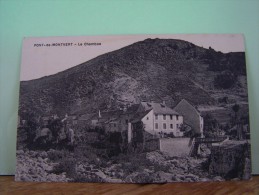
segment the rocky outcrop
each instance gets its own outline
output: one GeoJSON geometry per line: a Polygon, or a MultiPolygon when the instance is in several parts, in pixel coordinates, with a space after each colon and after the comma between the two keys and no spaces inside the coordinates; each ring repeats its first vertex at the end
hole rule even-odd
{"type": "Polygon", "coordinates": [[[172,157],[159,151],[149,152],[145,153],[120,156],[109,159],[101,159],[96,156],[91,157],[89,156],[77,158],[76,155],[68,151],[60,151],[52,149],[46,152],[44,151],[29,151],[17,150],[17,160],[16,181],[29,181],[80,182],[101,182],[124,183],[154,183],[177,182],[217,181],[225,180],[221,177],[215,175],[213,176],[208,173],[203,164],[207,162],[207,158],[177,157],[172,157]]]}
{"type": "MultiPolygon", "coordinates": [[[[171,157],[159,151],[154,151],[146,153],[145,159],[141,160],[146,163],[138,165],[138,170],[131,173],[127,175],[123,179],[124,182],[129,183],[154,183],[177,182],[187,182],[208,181],[223,181],[224,179],[219,176],[213,176],[209,175],[205,169],[202,164],[206,162],[206,158],[198,159],[193,158],[189,157],[171,157]]],[[[132,163],[128,162],[127,167],[132,166],[132,163]]],[[[116,172],[116,169],[113,170],[116,172]]]]}
{"type": "Polygon", "coordinates": [[[250,150],[250,143],[247,141],[239,141],[230,140],[223,142],[221,145],[212,147],[211,151],[211,155],[209,169],[209,173],[212,174],[219,175],[225,178],[226,179],[231,179],[235,178],[242,179],[249,179],[251,176],[251,171],[250,150]]]}
{"type": "Polygon", "coordinates": [[[53,169],[56,164],[51,162],[48,158],[48,156],[47,152],[43,151],[28,151],[18,150],[17,153],[17,164],[15,178],[16,181],[30,181],[45,182],[49,182],[53,181],[58,182],[67,182],[71,180],[72,179],[67,178],[66,173],[64,172],[58,175],[53,173],[52,174],[53,169]]]}

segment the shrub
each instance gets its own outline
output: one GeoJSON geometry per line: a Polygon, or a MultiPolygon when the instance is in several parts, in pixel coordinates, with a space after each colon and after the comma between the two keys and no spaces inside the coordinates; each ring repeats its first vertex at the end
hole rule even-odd
{"type": "Polygon", "coordinates": [[[50,150],[46,153],[48,153],[48,157],[51,161],[56,162],[60,161],[61,160],[65,159],[69,156],[69,152],[65,150],[50,150]]]}
{"type": "Polygon", "coordinates": [[[87,176],[77,175],[76,175],[74,179],[74,182],[92,182],[90,183],[95,182],[93,183],[97,182],[100,183],[104,182],[104,180],[96,175],[87,176]]]}
{"type": "Polygon", "coordinates": [[[58,174],[65,172],[66,172],[68,177],[74,178],[76,173],[75,171],[76,159],[72,158],[66,158],[68,159],[63,159],[58,165],[54,167],[53,172],[53,173],[58,174]]]}
{"type": "Polygon", "coordinates": [[[117,162],[122,164],[122,168],[125,172],[126,174],[130,174],[137,171],[140,172],[144,170],[146,168],[150,166],[154,166],[152,165],[154,164],[147,159],[146,158],[146,154],[144,153],[140,154],[126,155],[122,155],[119,157],[115,159],[118,159],[117,162]],[[122,158],[122,159],[120,158],[121,156],[122,158]]]}
{"type": "Polygon", "coordinates": [[[144,172],[142,172],[140,173],[132,179],[134,181],[132,182],[141,183],[152,183],[154,181],[153,177],[152,177],[148,174],[144,172]]]}
{"type": "Polygon", "coordinates": [[[168,172],[170,168],[170,165],[166,165],[155,163],[154,166],[154,171],[156,172],[161,171],[168,172]]]}
{"type": "Polygon", "coordinates": [[[129,162],[131,163],[122,163],[122,167],[123,171],[127,174],[125,175],[128,175],[137,171],[141,171],[143,170],[140,165],[135,163],[129,162]]]}
{"type": "Polygon", "coordinates": [[[214,85],[216,88],[223,89],[228,89],[233,87],[236,82],[237,79],[235,75],[229,71],[226,71],[221,74],[217,75],[214,80],[214,85]]]}

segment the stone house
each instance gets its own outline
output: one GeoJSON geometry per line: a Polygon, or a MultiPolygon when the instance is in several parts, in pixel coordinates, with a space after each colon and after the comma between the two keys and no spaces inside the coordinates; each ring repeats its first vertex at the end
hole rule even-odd
{"type": "Polygon", "coordinates": [[[150,111],[144,116],[143,116],[141,120],[143,123],[146,131],[150,133],[155,135],[162,134],[173,134],[173,136],[178,137],[179,137],[183,136],[183,132],[181,131],[181,127],[183,123],[183,116],[174,110],[165,105],[165,103],[145,102],[141,102],[141,106],[144,111],[150,111]]]}
{"type": "Polygon", "coordinates": [[[75,115],[71,115],[67,116],[67,122],[72,125],[77,125],[78,123],[78,117],[75,115]]]}
{"type": "Polygon", "coordinates": [[[84,127],[88,126],[91,127],[95,127],[97,125],[98,119],[98,115],[96,114],[84,114],[79,117],[78,118],[77,122],[80,127],[84,127]]]}
{"type": "MultiPolygon", "coordinates": [[[[163,134],[171,134],[176,137],[180,137],[184,135],[181,129],[183,122],[183,116],[167,106],[163,103],[147,102],[140,102],[142,103],[132,105],[126,109],[121,110],[107,111],[101,112],[100,110],[98,115],[96,114],[88,120],[88,124],[89,123],[95,126],[103,127],[105,130],[105,132],[118,132],[131,131],[132,127],[132,123],[137,123],[135,122],[141,121],[144,125],[144,130],[153,135],[161,136],[163,134]]],[[[128,132],[129,136],[131,135],[131,132],[128,132]]],[[[78,120],[82,120],[82,118],[78,120]]]]}
{"type": "Polygon", "coordinates": [[[135,104],[125,109],[116,110],[108,111],[101,111],[100,110],[98,114],[95,114],[90,117],[82,116],[79,120],[81,121],[85,121],[84,124],[88,124],[92,126],[93,127],[103,127],[106,133],[107,132],[123,132],[128,130],[128,124],[129,122],[139,109],[139,104],[135,104]]]}
{"type": "Polygon", "coordinates": [[[181,128],[183,124],[183,116],[178,113],[172,109],[166,106],[164,102],[163,103],[147,102],[141,102],[139,105],[138,112],[133,116],[128,125],[128,143],[132,142],[136,142],[136,140],[141,139],[148,141],[153,139],[162,137],[165,135],[171,135],[175,137],[182,137],[183,135],[181,128]],[[139,132],[139,128],[143,129],[144,131],[143,133],[139,132]],[[144,138],[140,138],[140,134],[144,138]],[[142,125],[141,128],[140,124],[142,125]]]}
{"type": "Polygon", "coordinates": [[[186,100],[184,99],[182,99],[174,108],[175,111],[182,115],[184,119],[184,123],[192,128],[192,131],[194,135],[198,135],[203,137],[203,133],[204,123],[203,117],[202,117],[200,112],[192,105],[186,100]]]}

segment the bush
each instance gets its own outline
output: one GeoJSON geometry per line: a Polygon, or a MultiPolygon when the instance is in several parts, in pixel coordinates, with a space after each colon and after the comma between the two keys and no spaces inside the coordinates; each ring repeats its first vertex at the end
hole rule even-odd
{"type": "Polygon", "coordinates": [[[132,179],[133,182],[140,183],[150,183],[154,182],[153,176],[152,178],[150,175],[150,174],[143,172],[140,173],[136,176],[133,178],[132,179]]]}
{"type": "Polygon", "coordinates": [[[205,137],[213,137],[215,133],[217,128],[218,128],[219,124],[219,123],[212,115],[208,113],[208,115],[207,113],[204,117],[204,133],[205,137]]]}
{"type": "Polygon", "coordinates": [[[141,154],[125,155],[120,156],[123,158],[121,160],[119,156],[117,159],[118,159],[117,162],[122,164],[122,168],[125,172],[126,174],[130,174],[137,171],[140,172],[144,170],[146,168],[150,166],[154,166],[152,165],[154,164],[147,159],[146,158],[146,154],[144,153],[141,154]]]}
{"type": "Polygon", "coordinates": [[[56,162],[61,161],[59,160],[65,159],[69,156],[69,152],[65,150],[50,150],[46,153],[48,153],[48,157],[51,161],[56,162]]]}
{"type": "Polygon", "coordinates": [[[122,163],[122,168],[126,175],[128,175],[137,171],[141,171],[143,170],[138,164],[131,162],[127,163],[122,163]]]}
{"type": "Polygon", "coordinates": [[[156,172],[161,171],[168,172],[170,168],[170,165],[165,165],[156,163],[155,165],[154,163],[154,171],[156,172]]]}
{"type": "Polygon", "coordinates": [[[77,175],[76,175],[74,179],[74,182],[92,182],[90,183],[95,182],[93,183],[97,182],[100,183],[104,182],[104,180],[96,175],[87,176],[77,175]]]}
{"type": "Polygon", "coordinates": [[[234,74],[229,71],[226,71],[221,74],[217,75],[214,80],[214,86],[219,89],[227,89],[231,88],[235,85],[237,78],[234,74]]]}
{"type": "Polygon", "coordinates": [[[76,163],[76,159],[72,158],[67,158],[69,159],[63,159],[58,165],[54,167],[53,172],[53,173],[58,174],[62,174],[60,173],[66,172],[68,177],[74,178],[76,173],[75,168],[76,163]]]}

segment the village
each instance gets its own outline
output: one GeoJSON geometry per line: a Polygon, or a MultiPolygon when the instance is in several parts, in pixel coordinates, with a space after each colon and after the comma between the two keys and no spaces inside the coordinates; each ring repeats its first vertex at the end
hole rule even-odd
{"type": "MultiPolygon", "coordinates": [[[[49,116],[39,116],[34,123],[29,120],[26,120],[19,117],[18,124],[18,129],[23,129],[27,128],[27,142],[31,143],[33,147],[41,145],[43,149],[46,146],[65,144],[72,148],[80,143],[84,142],[84,131],[89,131],[104,135],[108,135],[112,138],[113,142],[118,143],[120,148],[120,152],[139,151],[151,151],[158,150],[171,153],[171,155],[182,156],[196,156],[201,144],[206,143],[206,145],[217,145],[225,140],[229,139],[222,130],[217,130],[217,133],[213,135],[213,138],[204,136],[204,118],[199,110],[185,99],[183,99],[173,108],[168,107],[165,102],[142,101],[138,104],[129,104],[120,109],[104,111],[99,110],[97,113],[87,113],[79,115],[70,115],[66,114],[64,117],[60,117],[56,114],[49,116]]],[[[240,140],[246,137],[247,127],[241,124],[242,128],[237,128],[236,138],[240,140]]]]}
{"type": "MultiPolygon", "coordinates": [[[[142,148],[142,150],[149,151],[161,149],[161,140],[164,138],[177,138],[186,145],[179,148],[174,148],[174,150],[182,150],[186,152],[183,147],[187,147],[191,148],[192,144],[189,138],[199,137],[204,138],[203,129],[204,125],[203,118],[197,109],[184,99],[183,99],[173,109],[166,106],[165,101],[159,103],[152,101],[149,102],[143,101],[138,104],[132,104],[125,106],[121,109],[109,111],[98,111],[98,113],[90,114],[84,114],[80,116],[72,115],[65,115],[64,118],[59,118],[56,114],[52,116],[43,116],[38,119],[40,125],[34,134],[33,142],[44,142],[46,143],[51,141],[56,143],[60,142],[67,137],[68,141],[71,145],[76,144],[75,137],[77,133],[78,129],[83,129],[102,130],[104,134],[109,134],[120,139],[121,144],[134,150],[142,148]]],[[[27,121],[21,120],[19,127],[25,126],[27,121]]]]}
{"type": "MultiPolygon", "coordinates": [[[[18,126],[19,135],[23,135],[28,134],[24,138],[18,137],[18,143],[23,141],[24,144],[19,144],[18,151],[20,161],[27,161],[23,158],[33,159],[40,164],[45,163],[49,170],[47,173],[43,170],[41,174],[46,174],[50,176],[49,180],[74,181],[85,181],[88,177],[92,182],[94,177],[97,182],[103,181],[122,182],[138,182],[139,174],[145,174],[141,181],[167,182],[178,181],[197,181],[224,180],[224,177],[230,177],[228,173],[236,169],[238,174],[234,177],[249,177],[243,173],[244,169],[249,170],[249,162],[245,161],[240,161],[244,164],[234,168],[232,164],[237,164],[233,158],[229,164],[224,159],[229,158],[229,155],[238,157],[244,153],[249,154],[249,146],[245,138],[239,141],[229,140],[229,137],[222,133],[217,134],[212,137],[205,137],[204,132],[204,118],[197,108],[183,98],[174,108],[167,107],[166,102],[142,101],[138,104],[131,104],[120,109],[105,111],[100,110],[96,113],[91,114],[73,115],[66,114],[64,117],[60,117],[56,114],[49,116],[38,117],[36,124],[28,120],[20,119],[18,126]],[[192,174],[191,179],[178,175],[185,175],[192,174]],[[227,151],[227,156],[221,152],[222,150],[227,151]],[[117,171],[121,171],[121,175],[117,175],[117,171]],[[38,160],[43,158],[44,156],[46,161],[38,160]],[[136,167],[138,163],[143,168],[136,167]],[[127,170],[122,170],[121,165],[127,170]],[[78,168],[83,172],[77,171],[78,168]]],[[[20,180],[24,176],[24,172],[19,172],[20,180]]],[[[23,167],[21,170],[31,170],[23,167]]],[[[35,180],[40,180],[40,176],[35,178],[35,180]]]]}

